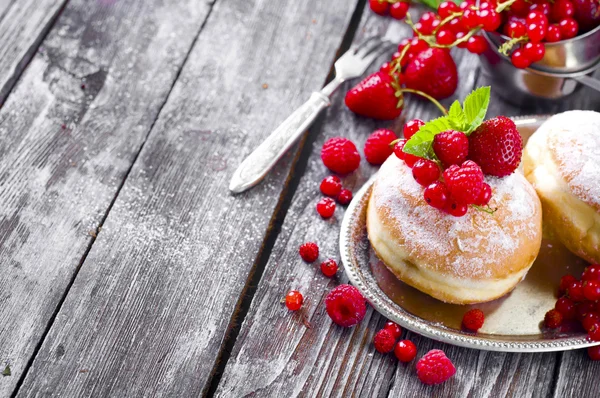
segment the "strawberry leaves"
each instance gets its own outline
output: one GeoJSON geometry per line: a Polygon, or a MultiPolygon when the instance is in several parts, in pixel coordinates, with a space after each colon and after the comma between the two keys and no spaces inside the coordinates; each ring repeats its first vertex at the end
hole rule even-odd
{"type": "Polygon", "coordinates": [[[490,86],[477,88],[466,97],[461,108],[459,101],[455,101],[451,106],[447,115],[430,121],[421,127],[418,132],[411,137],[405,145],[403,152],[427,159],[437,160],[432,146],[435,135],[451,129],[464,132],[468,136],[479,127],[485,118],[489,104],[490,98],[490,86]]]}

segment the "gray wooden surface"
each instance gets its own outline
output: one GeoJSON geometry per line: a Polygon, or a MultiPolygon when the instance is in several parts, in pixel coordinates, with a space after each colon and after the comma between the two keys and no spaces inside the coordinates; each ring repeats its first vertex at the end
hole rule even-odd
{"type": "MultiPolygon", "coordinates": [[[[262,184],[245,194],[231,197],[226,188],[234,168],[285,116],[324,83],[340,50],[376,32],[396,41],[409,33],[403,24],[371,14],[364,0],[301,1],[223,0],[169,2],[165,0],[74,0],[0,1],[0,111],[0,344],[0,363],[10,365],[12,376],[0,377],[0,396],[128,397],[133,396],[377,396],[594,397],[600,395],[599,364],[589,361],[583,351],[540,355],[491,353],[446,346],[410,333],[422,353],[433,347],[443,348],[458,367],[457,377],[438,387],[425,387],[414,375],[414,364],[406,366],[375,352],[370,340],[386,320],[370,309],[361,325],[349,330],[333,326],[322,305],[325,293],[346,278],[326,279],[315,266],[301,262],[296,248],[306,240],[317,240],[324,257],[336,257],[338,233],[343,207],[327,222],[314,215],[320,181],[327,173],[318,157],[322,143],[331,136],[348,136],[361,148],[368,134],[377,127],[401,128],[404,117],[436,117],[436,107],[410,97],[402,118],[389,124],[353,116],[343,105],[343,94],[354,82],[347,83],[304,140],[279,163],[276,171],[262,184]],[[278,302],[290,288],[300,288],[308,300],[303,310],[292,315],[278,302]]],[[[552,107],[516,108],[494,97],[489,114],[519,115],[582,108],[600,110],[600,96],[588,89],[552,107]]],[[[461,51],[455,53],[461,81],[455,97],[460,99],[474,87],[485,84],[476,57],[461,51]]],[[[377,169],[363,162],[360,170],[344,180],[355,191],[377,169]]]]}

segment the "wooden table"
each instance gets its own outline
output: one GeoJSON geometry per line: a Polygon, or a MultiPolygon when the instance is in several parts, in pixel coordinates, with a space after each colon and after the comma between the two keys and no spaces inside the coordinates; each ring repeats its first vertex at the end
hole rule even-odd
{"type": "MultiPolygon", "coordinates": [[[[362,324],[347,330],[332,324],[322,303],[327,291],[347,278],[326,279],[316,267],[301,262],[296,250],[304,241],[318,241],[324,256],[336,256],[342,208],[327,222],[315,216],[319,182],[327,173],[318,156],[325,139],[343,134],[361,147],[371,130],[390,125],[398,131],[404,120],[383,124],[355,116],[344,107],[342,92],[334,97],[332,106],[291,153],[287,154],[264,183],[244,194],[232,197],[227,190],[229,178],[242,159],[312,92],[327,81],[334,59],[352,43],[376,33],[397,40],[410,34],[404,24],[369,13],[365,0],[203,0],[162,1],[158,0],[0,0],[0,218],[0,369],[12,374],[0,378],[0,396],[128,397],[147,396],[185,397],[205,394],[223,396],[368,396],[535,397],[600,396],[600,364],[589,361],[584,352],[516,355],[461,349],[408,334],[422,353],[433,347],[443,348],[459,368],[456,377],[439,387],[425,387],[414,375],[414,365],[405,366],[374,351],[370,340],[386,320],[370,308],[362,324]],[[300,289],[307,299],[303,312],[290,314],[279,301],[291,287],[300,289]]],[[[585,88],[571,99],[550,107],[515,108],[493,97],[490,115],[548,113],[569,109],[600,109],[600,95],[585,88]]],[[[460,87],[447,104],[486,82],[476,57],[460,50],[454,54],[460,70],[460,87]]],[[[410,97],[403,115],[427,119],[437,115],[436,107],[410,97]]],[[[376,169],[363,162],[360,171],[344,179],[344,184],[356,191],[376,169]]]]}

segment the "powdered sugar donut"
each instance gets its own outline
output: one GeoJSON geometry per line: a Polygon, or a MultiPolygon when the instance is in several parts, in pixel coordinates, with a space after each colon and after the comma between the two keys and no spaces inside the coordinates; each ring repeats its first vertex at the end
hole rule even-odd
{"type": "Polygon", "coordinates": [[[600,113],[592,111],[568,111],[551,117],[531,136],[524,151],[523,162],[526,177],[534,186],[542,202],[545,226],[572,252],[590,262],[600,263],[600,113]]]}
{"type": "Polygon", "coordinates": [[[486,182],[492,187],[493,195],[489,206],[499,209],[493,214],[470,209],[466,215],[458,218],[447,214],[428,205],[423,198],[423,188],[412,177],[411,169],[395,156],[390,156],[382,166],[372,189],[367,212],[367,226],[369,239],[378,256],[397,277],[406,283],[442,301],[459,304],[467,304],[484,302],[499,298],[513,289],[525,276],[538,254],[541,244],[541,205],[535,191],[523,176],[518,172],[503,178],[487,178],[486,182]]]}

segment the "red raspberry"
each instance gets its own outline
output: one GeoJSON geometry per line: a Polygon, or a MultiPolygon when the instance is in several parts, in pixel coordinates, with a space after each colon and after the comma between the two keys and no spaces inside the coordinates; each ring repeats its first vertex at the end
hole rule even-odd
{"type": "Polygon", "coordinates": [[[460,217],[464,216],[467,212],[468,210],[468,206],[464,204],[458,203],[454,200],[450,198],[450,199],[447,200],[446,205],[443,210],[447,213],[455,217],[460,217]]]}
{"type": "Polygon", "coordinates": [[[300,256],[305,262],[310,263],[316,261],[319,255],[319,248],[316,243],[311,242],[307,242],[300,246],[299,251],[300,256]]]}
{"type": "Polygon", "coordinates": [[[469,139],[464,133],[453,130],[449,130],[435,135],[433,142],[433,148],[436,155],[445,167],[448,167],[452,165],[460,165],[466,160],[469,152],[469,139]]]}
{"type": "Polygon", "coordinates": [[[320,191],[325,195],[333,198],[337,197],[341,190],[342,190],[342,186],[340,178],[336,176],[329,176],[322,180],[320,187],[320,191]]]}
{"type": "Polygon", "coordinates": [[[467,329],[476,332],[483,326],[485,318],[484,313],[479,309],[472,309],[464,314],[462,322],[463,326],[467,329]]]}
{"type": "Polygon", "coordinates": [[[517,168],[521,160],[523,146],[523,142],[514,122],[505,116],[500,116],[495,118],[485,121],[473,132],[469,138],[469,158],[477,163],[485,174],[501,177],[512,174],[517,168]]]}
{"type": "Polygon", "coordinates": [[[296,311],[300,309],[303,303],[303,297],[301,293],[297,291],[293,290],[288,292],[285,299],[285,303],[287,308],[292,311],[296,311]]]}
{"type": "Polygon", "coordinates": [[[483,188],[477,200],[476,200],[474,204],[480,206],[486,206],[489,202],[491,200],[492,194],[492,190],[488,183],[483,183],[483,188]]]}
{"type": "Polygon", "coordinates": [[[327,168],[336,173],[344,175],[356,170],[359,166],[360,162],[360,155],[355,145],[348,139],[340,137],[335,137],[326,141],[323,146],[321,152],[321,157],[324,164],[327,168]]]}
{"type": "Polygon", "coordinates": [[[329,219],[334,215],[336,207],[336,202],[331,198],[327,197],[322,199],[316,204],[316,209],[320,216],[324,219],[329,219]]]}
{"type": "Polygon", "coordinates": [[[351,191],[347,189],[342,189],[337,197],[337,199],[338,203],[342,205],[346,205],[350,203],[352,199],[353,195],[351,191]]]}
{"type": "Polygon", "coordinates": [[[562,315],[564,320],[572,320],[576,318],[576,307],[574,302],[567,297],[562,297],[557,300],[555,305],[555,309],[562,315]]]}
{"type": "Polygon", "coordinates": [[[421,127],[425,124],[425,122],[419,119],[415,119],[406,123],[403,128],[403,134],[405,139],[408,140],[416,133],[418,132],[421,127]]]}
{"type": "Polygon", "coordinates": [[[443,49],[437,48],[428,48],[415,56],[407,65],[405,72],[406,87],[408,88],[422,91],[437,99],[443,99],[453,94],[457,87],[458,83],[458,77],[456,65],[449,52],[443,49]]]}
{"type": "Polygon", "coordinates": [[[425,354],[417,363],[416,368],[418,377],[423,383],[429,385],[440,384],[451,378],[456,373],[456,369],[450,359],[446,357],[445,353],[440,350],[434,349],[425,354]]]}
{"type": "Polygon", "coordinates": [[[366,311],[366,301],[358,289],[353,286],[346,284],[342,284],[333,289],[327,296],[325,301],[327,313],[335,324],[345,327],[350,327],[356,325],[364,318],[366,311]]]}
{"type": "Polygon", "coordinates": [[[394,353],[397,359],[402,362],[406,363],[411,361],[415,358],[417,353],[417,349],[414,343],[409,340],[400,340],[396,345],[394,349],[394,353]]]}
{"type": "Polygon", "coordinates": [[[577,282],[577,280],[573,275],[567,274],[569,275],[564,275],[560,280],[559,293],[562,294],[566,293],[566,292],[568,288],[573,282],[577,282]]]}
{"type": "Polygon", "coordinates": [[[394,350],[395,343],[395,339],[391,333],[387,330],[383,329],[378,331],[375,335],[373,340],[375,348],[378,352],[383,353],[388,353],[394,350]]]}
{"type": "Polygon", "coordinates": [[[600,265],[596,264],[587,267],[584,271],[582,275],[582,281],[600,281],[600,265]]]}
{"type": "Polygon", "coordinates": [[[590,347],[587,349],[588,355],[591,360],[596,361],[600,360],[600,345],[596,345],[598,346],[590,347]]]}
{"type": "Polygon", "coordinates": [[[390,146],[391,142],[397,139],[396,135],[393,131],[386,129],[379,129],[372,133],[367,139],[365,143],[364,150],[365,157],[368,162],[374,165],[380,165],[392,154],[393,150],[390,146]]]}
{"type": "Polygon", "coordinates": [[[396,323],[388,320],[384,326],[384,329],[389,331],[395,339],[397,339],[401,336],[402,332],[402,328],[397,324],[396,323]]]}
{"type": "Polygon", "coordinates": [[[458,203],[467,205],[475,203],[479,197],[483,188],[484,178],[481,168],[474,161],[465,161],[460,167],[456,166],[448,168],[444,172],[444,179],[451,197],[458,203]]]}
{"type": "Polygon", "coordinates": [[[426,159],[419,159],[413,166],[412,170],[413,174],[413,178],[422,186],[427,186],[431,184],[435,181],[440,177],[440,169],[438,165],[434,162],[430,160],[426,159]]]}
{"type": "Polygon", "coordinates": [[[575,281],[577,282],[572,282],[567,289],[567,294],[572,300],[576,302],[580,302],[585,300],[585,297],[583,291],[583,285],[581,281],[575,281]]]}
{"type": "Polygon", "coordinates": [[[562,324],[563,318],[561,314],[562,313],[560,313],[554,309],[552,309],[546,313],[544,323],[545,321],[545,326],[552,329],[557,328],[562,324]]]}
{"type": "Polygon", "coordinates": [[[448,200],[449,195],[445,184],[439,181],[436,181],[427,187],[424,191],[424,198],[427,203],[431,206],[435,208],[440,210],[444,209],[448,200]]]}
{"type": "Polygon", "coordinates": [[[331,259],[326,260],[320,264],[320,268],[323,274],[327,277],[332,277],[336,275],[338,268],[338,266],[335,260],[331,259]]]}
{"type": "Polygon", "coordinates": [[[587,300],[594,301],[595,301],[600,299],[600,281],[595,280],[591,280],[589,281],[585,281],[583,285],[583,292],[584,296],[587,300]]]}

